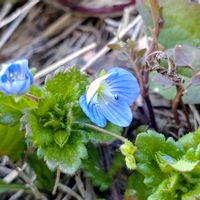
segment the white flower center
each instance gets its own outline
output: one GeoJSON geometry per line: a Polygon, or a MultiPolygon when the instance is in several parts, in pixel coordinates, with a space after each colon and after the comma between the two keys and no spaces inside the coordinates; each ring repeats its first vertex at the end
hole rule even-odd
{"type": "Polygon", "coordinates": [[[87,91],[86,95],[86,99],[87,103],[89,103],[93,96],[96,94],[102,83],[102,82],[110,76],[110,74],[106,74],[108,75],[105,75],[101,77],[98,78],[91,83],[87,91]]]}

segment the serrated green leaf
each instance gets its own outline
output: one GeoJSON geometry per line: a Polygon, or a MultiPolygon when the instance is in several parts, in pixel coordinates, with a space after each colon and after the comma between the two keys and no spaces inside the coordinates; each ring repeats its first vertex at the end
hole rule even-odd
{"type": "Polygon", "coordinates": [[[68,140],[68,142],[64,145],[62,149],[58,148],[58,144],[54,144],[44,147],[43,146],[44,159],[46,160],[47,164],[50,168],[54,165],[55,166],[51,169],[55,169],[55,167],[59,167],[62,172],[65,173],[70,174],[74,174],[79,167],[80,167],[82,159],[88,158],[87,157],[87,149],[86,149],[84,140],[83,140],[81,135],[72,133],[68,140]]]}
{"type": "Polygon", "coordinates": [[[47,91],[55,95],[62,95],[66,102],[71,102],[77,100],[79,100],[80,96],[85,92],[85,89],[88,83],[86,76],[82,75],[79,71],[73,68],[66,72],[59,73],[55,75],[49,80],[46,82],[45,86],[47,91]]]}
{"type": "Polygon", "coordinates": [[[46,114],[54,105],[55,103],[55,99],[51,93],[45,93],[47,94],[43,95],[44,96],[40,98],[37,111],[37,114],[41,116],[46,114]]]}
{"type": "Polygon", "coordinates": [[[53,133],[52,129],[48,128],[44,128],[42,122],[40,122],[39,117],[38,118],[34,111],[29,111],[27,115],[28,119],[28,126],[31,132],[30,138],[36,146],[44,146],[51,144],[53,141],[53,133]]]}
{"type": "Polygon", "coordinates": [[[64,131],[58,131],[56,132],[55,132],[53,136],[54,138],[54,140],[56,143],[57,144],[60,146],[61,149],[66,143],[67,142],[70,135],[70,132],[64,131]]]}
{"type": "Polygon", "coordinates": [[[190,172],[192,171],[199,165],[200,161],[193,162],[191,161],[180,159],[182,160],[177,160],[179,161],[175,162],[172,164],[170,165],[172,166],[174,170],[181,172],[190,172]]]}
{"type": "Polygon", "coordinates": [[[178,174],[174,174],[174,175],[168,178],[161,183],[158,187],[155,192],[148,197],[147,200],[179,200],[180,198],[179,193],[175,190],[177,190],[178,186],[179,175],[178,174]]]}
{"type": "Polygon", "coordinates": [[[197,147],[200,143],[200,129],[198,129],[193,133],[189,133],[180,138],[179,138],[178,142],[182,145],[185,151],[185,152],[189,150],[191,148],[197,148],[197,147]]]}
{"type": "Polygon", "coordinates": [[[10,157],[12,160],[16,160],[20,159],[22,155],[25,148],[25,141],[24,132],[23,132],[19,130],[20,128],[18,123],[17,125],[13,126],[4,125],[0,125],[0,138],[2,138],[1,142],[0,143],[0,156],[6,155],[10,157]]]}
{"type": "Polygon", "coordinates": [[[172,138],[167,138],[169,139],[165,140],[165,137],[161,134],[151,131],[146,132],[148,133],[142,133],[137,136],[136,142],[136,146],[138,150],[135,154],[135,156],[137,160],[137,170],[145,176],[145,180],[144,178],[145,183],[149,186],[155,186],[162,182],[162,180],[166,178],[166,174],[161,171],[158,164],[157,163],[156,158],[156,154],[157,152],[161,152],[170,156],[176,159],[183,155],[183,150],[180,145],[175,142],[172,138]]]}
{"type": "Polygon", "coordinates": [[[173,169],[170,164],[174,164],[172,163],[176,162],[176,160],[170,156],[162,154],[161,152],[158,152],[154,155],[156,156],[156,160],[162,172],[163,171],[165,173],[169,173],[173,171],[173,169]]]}
{"type": "Polygon", "coordinates": [[[199,166],[200,161],[196,161],[188,160],[184,158],[179,159],[181,160],[176,160],[171,157],[167,155],[163,155],[159,152],[157,153],[156,154],[156,158],[161,170],[165,172],[172,172],[172,170],[174,170],[183,173],[181,172],[189,173],[187,172],[191,172],[198,166],[199,166]]]}

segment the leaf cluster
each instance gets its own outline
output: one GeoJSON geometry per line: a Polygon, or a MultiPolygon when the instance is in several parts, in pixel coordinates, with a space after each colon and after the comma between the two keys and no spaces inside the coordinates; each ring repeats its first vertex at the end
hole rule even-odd
{"type": "Polygon", "coordinates": [[[135,156],[137,163],[137,173],[130,178],[129,182],[134,184],[134,188],[139,199],[158,200],[156,199],[169,200],[167,199],[176,200],[185,200],[198,199],[200,192],[200,128],[193,133],[189,133],[181,138],[177,141],[175,141],[171,138],[166,139],[163,135],[153,131],[150,131],[139,134],[136,140],[137,153],[136,151],[135,156]],[[139,185],[143,185],[143,188],[139,187],[139,185]],[[145,186],[146,192],[143,192],[145,186]]]}

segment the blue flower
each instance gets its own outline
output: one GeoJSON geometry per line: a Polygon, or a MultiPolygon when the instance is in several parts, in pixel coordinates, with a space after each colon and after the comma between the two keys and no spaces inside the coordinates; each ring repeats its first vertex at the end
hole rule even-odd
{"type": "Polygon", "coordinates": [[[135,77],[129,72],[123,69],[119,68],[114,68],[109,70],[107,74],[98,78],[91,83],[87,91],[86,95],[80,96],[80,105],[83,111],[89,118],[92,122],[101,127],[105,127],[107,123],[107,120],[119,126],[124,127],[129,126],[132,120],[132,112],[130,106],[137,98],[140,93],[140,88],[138,83],[135,77]]]}
{"type": "Polygon", "coordinates": [[[28,91],[30,87],[30,86],[33,82],[33,78],[31,73],[28,67],[28,60],[24,59],[20,60],[19,60],[9,63],[5,63],[1,65],[0,78],[0,90],[6,94],[6,95],[17,94],[22,94],[28,91]]]}

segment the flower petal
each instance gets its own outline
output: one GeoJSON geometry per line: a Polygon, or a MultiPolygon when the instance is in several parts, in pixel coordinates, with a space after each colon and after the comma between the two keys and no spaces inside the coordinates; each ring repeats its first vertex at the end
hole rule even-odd
{"type": "Polygon", "coordinates": [[[112,99],[107,97],[101,97],[98,102],[100,106],[101,110],[101,111],[107,120],[108,120],[114,124],[119,125],[117,126],[125,127],[129,126],[132,120],[132,114],[131,110],[129,106],[126,102],[119,100],[112,99]]]}
{"type": "Polygon", "coordinates": [[[28,67],[28,60],[24,59],[20,60],[18,60],[13,62],[7,63],[2,64],[2,68],[0,72],[0,90],[1,90],[8,95],[13,94],[20,94],[24,93],[28,91],[30,86],[33,82],[33,78],[31,73],[28,67]]]}
{"type": "Polygon", "coordinates": [[[95,104],[92,100],[88,105],[86,99],[86,95],[84,95],[80,97],[80,101],[79,102],[81,107],[83,111],[89,118],[92,122],[101,127],[105,127],[106,125],[106,119],[100,111],[100,109],[98,105],[95,105],[95,104]]]}
{"type": "Polygon", "coordinates": [[[110,70],[109,69],[109,73],[115,73],[115,76],[110,76],[105,80],[108,84],[110,92],[114,95],[115,95],[121,100],[126,102],[130,105],[135,101],[140,93],[140,88],[136,78],[129,72],[123,69],[119,68],[114,68],[110,70]],[[117,76],[116,74],[117,72],[117,76]]]}

